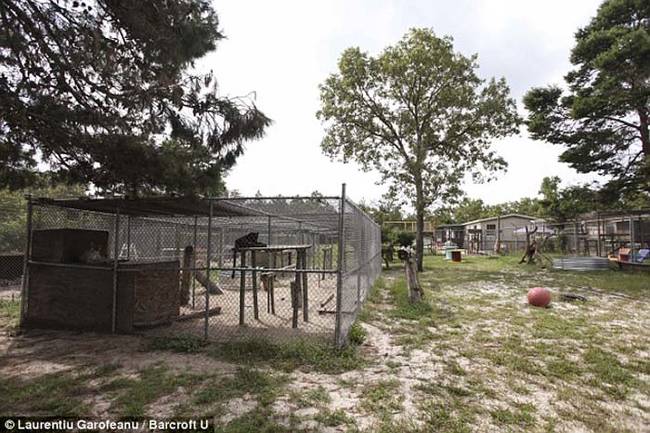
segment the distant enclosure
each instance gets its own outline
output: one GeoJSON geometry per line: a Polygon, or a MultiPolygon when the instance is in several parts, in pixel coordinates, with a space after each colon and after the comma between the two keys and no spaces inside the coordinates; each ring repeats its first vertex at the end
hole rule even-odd
{"type": "Polygon", "coordinates": [[[341,196],[323,197],[213,198],[199,199],[181,198],[69,200],[33,199],[28,205],[28,230],[31,235],[28,243],[21,315],[21,326],[87,329],[109,332],[130,332],[144,330],[175,335],[194,335],[214,340],[248,337],[287,338],[303,336],[325,337],[342,346],[371,286],[381,271],[381,243],[379,226],[346,197],[344,187],[341,196]]]}
{"type": "Polygon", "coordinates": [[[650,247],[650,209],[638,209],[634,210],[594,212],[582,215],[570,221],[558,222],[549,221],[531,216],[512,214],[481,219],[460,224],[450,224],[438,225],[434,232],[434,245],[440,247],[448,242],[475,253],[488,253],[494,250],[498,235],[502,252],[520,252],[526,247],[526,229],[530,232],[537,230],[530,237],[544,243],[544,251],[574,255],[605,257],[615,253],[622,248],[629,249],[635,254],[650,247]]]}

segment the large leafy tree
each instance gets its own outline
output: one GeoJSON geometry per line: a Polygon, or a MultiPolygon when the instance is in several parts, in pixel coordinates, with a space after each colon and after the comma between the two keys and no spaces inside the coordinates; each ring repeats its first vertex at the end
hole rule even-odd
{"type": "Polygon", "coordinates": [[[0,189],[0,254],[3,254],[24,251],[25,243],[25,230],[27,218],[25,200],[25,195],[30,194],[40,197],[79,197],[84,195],[85,191],[85,187],[81,185],[52,184],[50,179],[46,176],[38,176],[28,190],[10,190],[6,188],[0,189]]]}
{"type": "Polygon", "coordinates": [[[609,193],[603,196],[615,200],[624,192],[650,192],[650,3],[646,0],[607,0],[600,7],[597,14],[588,25],[576,32],[576,43],[570,58],[575,68],[565,76],[566,90],[556,86],[530,89],[523,100],[529,112],[527,123],[532,138],[547,140],[552,143],[565,145],[566,149],[560,159],[581,172],[597,172],[612,179],[605,190],[609,193]]]}
{"type": "Polygon", "coordinates": [[[220,178],[242,152],[244,142],[261,136],[269,120],[249,99],[220,97],[212,74],[192,74],[194,62],[212,50],[223,36],[219,31],[217,16],[207,0],[96,0],[87,2],[64,0],[1,0],[0,6],[0,186],[21,187],[34,181],[36,172],[45,168],[58,178],[73,182],[92,183],[101,192],[135,194],[145,192],[181,193],[210,192],[222,187],[220,178]]]}
{"type": "Polygon", "coordinates": [[[377,169],[382,176],[382,181],[389,186],[389,194],[406,198],[415,209],[417,223],[416,242],[418,269],[422,270],[424,216],[428,208],[438,201],[454,198],[461,193],[460,184],[467,173],[479,180],[487,178],[494,172],[505,167],[507,163],[490,149],[490,140],[517,132],[518,119],[515,106],[504,79],[486,81],[478,77],[476,56],[466,57],[454,51],[451,39],[436,37],[430,29],[412,29],[396,45],[388,47],[375,58],[357,48],[346,49],[339,60],[339,72],[329,76],[321,86],[321,108],[317,115],[326,125],[326,135],[322,142],[322,149],[329,157],[358,161],[365,170],[377,169]]]}

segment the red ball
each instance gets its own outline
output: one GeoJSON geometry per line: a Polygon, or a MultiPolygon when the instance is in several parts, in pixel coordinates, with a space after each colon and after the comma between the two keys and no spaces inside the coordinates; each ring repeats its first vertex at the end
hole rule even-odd
{"type": "Polygon", "coordinates": [[[547,288],[541,287],[536,287],[531,289],[530,289],[527,296],[529,304],[539,307],[545,307],[549,305],[551,301],[551,292],[547,288]]]}

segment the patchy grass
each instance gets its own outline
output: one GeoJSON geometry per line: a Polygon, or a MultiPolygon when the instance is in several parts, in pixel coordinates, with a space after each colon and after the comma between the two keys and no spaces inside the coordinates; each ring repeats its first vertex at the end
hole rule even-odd
{"type": "MultiPolygon", "coordinates": [[[[29,361],[66,364],[69,368],[59,373],[34,376],[31,365],[23,376],[0,377],[0,407],[13,414],[82,416],[94,413],[89,406],[101,400],[112,417],[150,416],[158,410],[176,417],[208,417],[216,419],[215,432],[281,432],[334,430],[353,432],[401,433],[499,431],[619,431],[642,432],[650,418],[649,304],[641,294],[650,281],[647,277],[616,272],[588,273],[557,272],[516,263],[517,257],[470,257],[458,264],[427,256],[420,279],[425,292],[424,302],[410,305],[401,269],[392,270],[376,283],[350,335],[357,344],[338,350],[325,342],[305,340],[276,344],[261,339],[215,344],[191,337],[143,339],[140,347],[156,353],[137,352],[134,357],[160,357],[160,364],[122,359],[104,357],[93,366],[81,365],[77,357],[48,358],[36,356],[29,361]],[[554,293],[568,291],[587,296],[587,302],[567,303],[555,298],[549,309],[529,307],[524,298],[529,287],[550,286],[554,293]],[[191,366],[198,353],[202,372],[191,373],[170,362],[191,366]],[[217,366],[213,369],[203,369],[209,362],[217,366]]],[[[19,304],[1,303],[0,312],[4,322],[18,318],[19,304]]],[[[15,369],[21,369],[24,339],[17,346],[15,369]]],[[[83,342],[84,363],[98,352],[83,342]]],[[[46,353],[49,341],[32,343],[45,346],[39,353],[46,353]]]]}
{"type": "Polygon", "coordinates": [[[208,344],[205,340],[195,336],[178,336],[168,337],[155,337],[150,340],[146,350],[164,350],[182,353],[195,353],[200,351],[208,344]]]}
{"type": "Polygon", "coordinates": [[[187,353],[204,353],[211,357],[239,365],[265,365],[287,372],[299,369],[306,371],[314,371],[333,374],[355,369],[366,364],[366,360],[358,352],[356,345],[361,344],[365,338],[365,330],[356,322],[351,331],[351,338],[355,344],[342,348],[337,348],[328,342],[306,339],[288,341],[284,343],[275,343],[262,338],[253,338],[245,340],[222,343],[209,343],[195,337],[158,337],[150,339],[144,350],[162,350],[187,353]]]}
{"type": "Polygon", "coordinates": [[[234,376],[229,378],[219,377],[215,377],[210,380],[194,395],[193,402],[199,405],[205,405],[217,403],[221,403],[232,398],[239,397],[247,393],[256,396],[261,404],[265,405],[273,402],[282,386],[286,383],[286,377],[283,375],[273,375],[267,372],[249,368],[238,368],[234,376]]]}
{"type": "Polygon", "coordinates": [[[18,326],[20,317],[20,300],[0,300],[0,327],[10,328],[14,328],[18,326]]]}
{"type": "Polygon", "coordinates": [[[271,418],[268,409],[255,409],[231,421],[225,425],[215,425],[214,430],[217,433],[248,433],[253,432],[276,433],[292,433],[294,430],[280,424],[271,418]]]}
{"type": "Polygon", "coordinates": [[[446,286],[460,286],[464,284],[475,282],[498,282],[510,284],[514,287],[518,284],[529,284],[534,285],[536,281],[542,281],[547,285],[564,289],[587,288],[596,288],[606,291],[617,292],[635,297],[644,296],[650,288],[647,273],[638,273],[616,270],[579,272],[545,269],[535,265],[518,264],[520,257],[516,256],[502,256],[486,257],[464,256],[462,262],[458,263],[445,260],[440,256],[426,256],[424,260],[425,273],[421,274],[421,280],[428,281],[434,289],[446,286]]]}
{"type": "Polygon", "coordinates": [[[141,371],[136,378],[131,378],[119,377],[107,383],[101,390],[113,395],[117,398],[113,401],[113,408],[115,412],[121,416],[129,418],[134,417],[141,417],[145,415],[145,410],[148,405],[161,397],[175,392],[181,386],[199,382],[199,377],[191,375],[175,374],[169,371],[166,367],[160,366],[153,366],[141,371]]]}
{"type": "Polygon", "coordinates": [[[86,380],[91,376],[87,374],[81,375],[70,371],[61,372],[42,375],[31,379],[0,378],[0,405],[4,414],[18,414],[48,415],[55,414],[59,416],[77,417],[87,413],[89,408],[83,403],[82,397],[90,392],[85,385],[86,380]]]}
{"type": "Polygon", "coordinates": [[[381,419],[389,419],[394,414],[399,413],[402,407],[403,397],[399,391],[400,382],[394,379],[367,384],[361,392],[362,400],[361,407],[367,411],[375,414],[381,419]]]}
{"type": "Polygon", "coordinates": [[[583,359],[586,364],[589,371],[594,376],[590,382],[594,385],[599,387],[616,399],[624,399],[630,389],[634,387],[637,383],[634,375],[614,355],[605,351],[598,347],[591,347],[583,354],[583,359]]]}
{"type": "Polygon", "coordinates": [[[251,365],[256,364],[268,364],[275,368],[288,372],[297,369],[333,374],[356,369],[365,364],[364,360],[353,345],[340,349],[326,343],[306,340],[297,340],[278,345],[262,339],[251,339],[245,341],[217,344],[208,346],[206,353],[210,356],[237,364],[251,365]]]}
{"type": "MultiPolygon", "coordinates": [[[[403,276],[395,272],[385,290],[390,307],[369,314],[379,323],[389,321],[392,341],[403,348],[402,355],[409,357],[414,349],[434,354],[442,368],[442,380],[427,380],[411,389],[429,402],[418,409],[420,423],[403,431],[477,431],[476,419],[493,429],[553,431],[574,422],[583,424],[587,430],[600,431],[626,430],[638,431],[639,420],[650,416],[648,401],[650,386],[648,378],[647,349],[650,345],[645,299],[638,296],[642,287],[650,288],[648,276],[611,271],[587,273],[545,270],[535,266],[519,265],[514,257],[468,257],[461,263],[448,262],[436,257],[427,257],[420,280],[425,292],[424,303],[410,305],[403,276]],[[567,303],[555,298],[549,309],[529,307],[524,299],[529,287],[548,286],[555,293],[566,291],[583,294],[588,302],[567,303]],[[538,415],[534,401],[540,398],[555,416],[538,415]],[[481,403],[482,398],[493,402],[488,410],[481,403]],[[573,410],[580,410],[580,416],[571,415],[573,410]]],[[[399,374],[392,359],[384,362],[388,371],[399,374]]],[[[412,360],[403,362],[415,369],[426,368],[426,364],[412,365],[412,360]]],[[[389,431],[397,425],[391,421],[381,425],[389,431]]],[[[386,410],[381,407],[374,412],[382,420],[386,410]]]]}
{"type": "Polygon", "coordinates": [[[517,410],[505,409],[497,409],[490,411],[490,415],[497,425],[504,426],[517,426],[523,428],[527,428],[532,427],[535,423],[535,415],[534,417],[535,410],[534,406],[528,404],[518,405],[517,410]]]}
{"type": "Polygon", "coordinates": [[[335,427],[343,425],[349,426],[350,425],[354,425],[354,419],[348,415],[345,411],[339,409],[332,411],[325,409],[317,414],[314,419],[325,426],[330,427],[335,427]]]}

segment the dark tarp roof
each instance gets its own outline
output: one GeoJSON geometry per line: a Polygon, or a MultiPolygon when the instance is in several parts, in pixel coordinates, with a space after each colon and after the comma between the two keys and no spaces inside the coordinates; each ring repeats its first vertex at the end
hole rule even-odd
{"type": "Polygon", "coordinates": [[[75,209],[114,214],[119,210],[120,214],[135,216],[209,216],[210,210],[210,200],[213,204],[213,217],[255,216],[266,215],[265,213],[222,199],[213,200],[197,197],[145,197],[132,199],[126,198],[108,198],[96,199],[90,198],[68,199],[58,199],[38,198],[31,201],[35,204],[49,205],[64,208],[75,209]]]}

